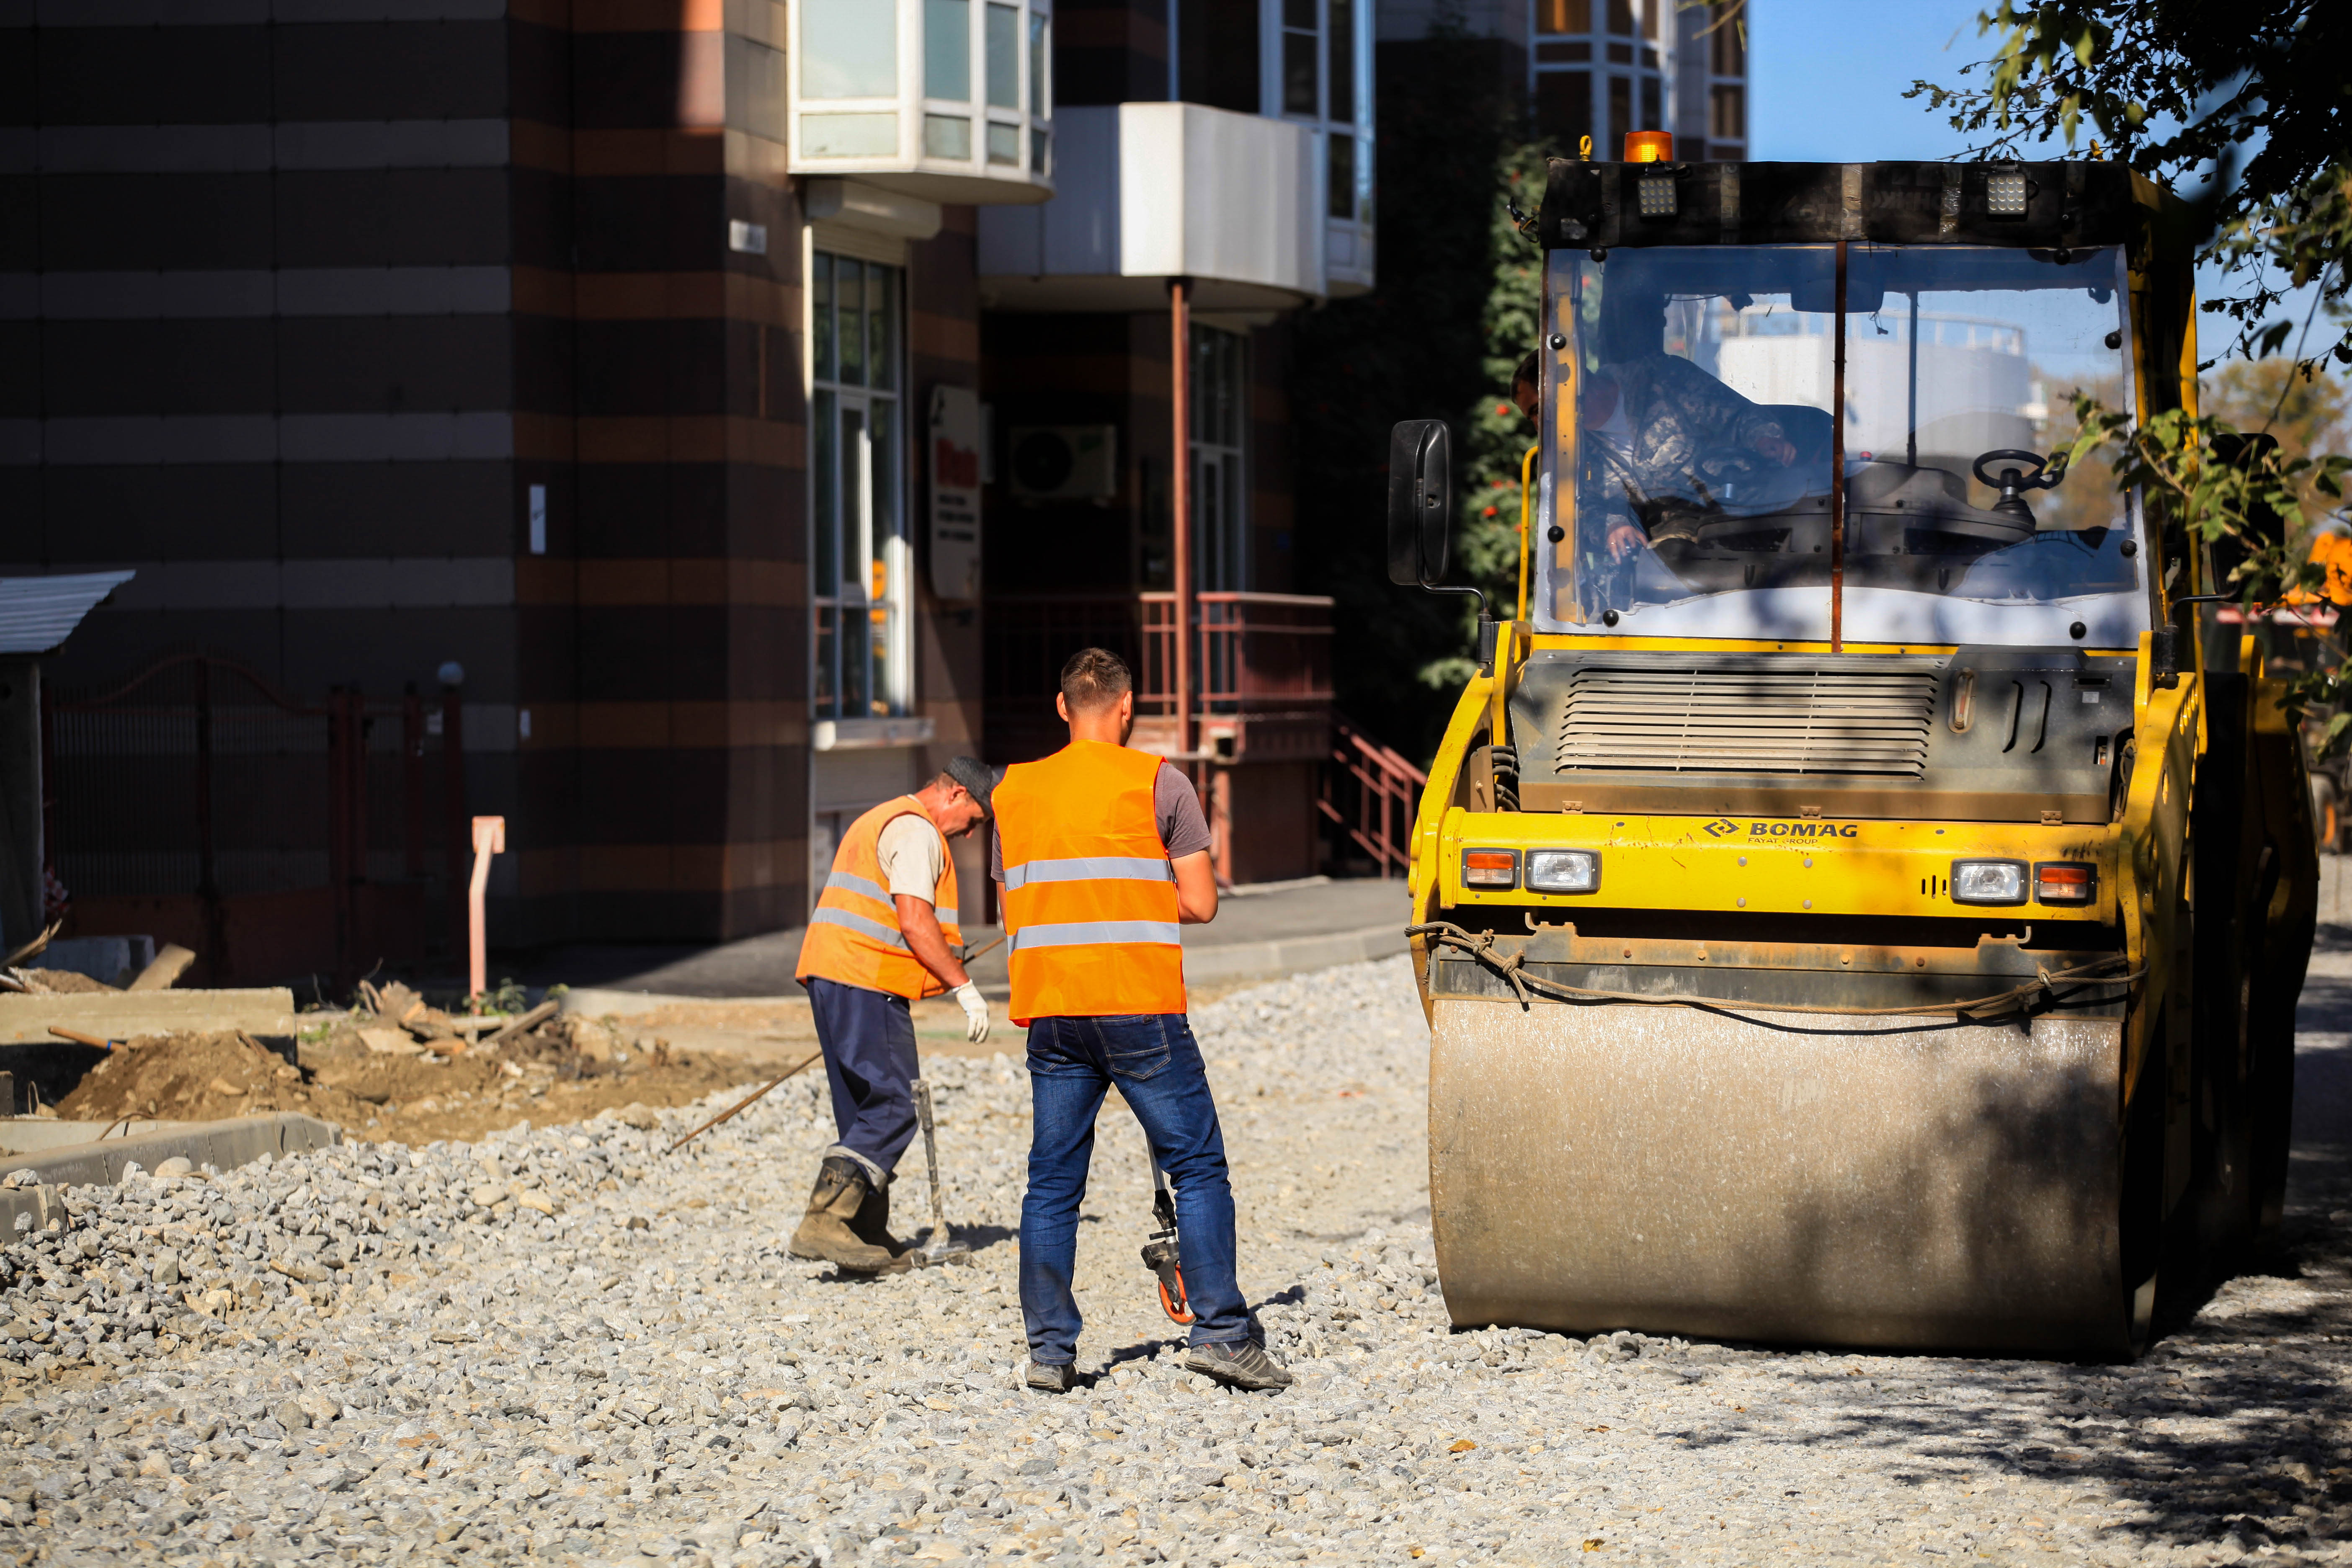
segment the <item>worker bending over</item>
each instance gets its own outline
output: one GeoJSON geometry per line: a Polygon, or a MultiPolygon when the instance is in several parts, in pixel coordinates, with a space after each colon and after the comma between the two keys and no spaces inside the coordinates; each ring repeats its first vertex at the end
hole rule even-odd
{"type": "Polygon", "coordinates": [[[883,803],[861,816],[845,832],[811,920],[795,976],[807,989],[830,1084],[838,1142],[825,1152],[806,1213],[789,1244],[793,1257],[831,1261],[846,1272],[891,1273],[911,1267],[911,1258],[887,1230],[890,1174],[919,1128],[911,1086],[919,1070],[909,1002],[951,991],[967,1016],[967,1037],[977,1045],[988,1037],[989,1011],[955,951],[963,942],[954,918],[960,898],[946,840],[965,836],[988,817],[992,772],[975,759],[960,756],[919,792],[883,803]]]}
{"type": "Polygon", "coordinates": [[[1179,924],[1209,922],[1218,907],[1208,828],[1192,784],[1156,755],[1125,747],[1133,721],[1132,675],[1118,655],[1087,647],[1065,665],[1056,708],[1069,728],[1070,744],[1043,761],[1009,767],[994,794],[998,832],[992,858],[1011,942],[1012,1018],[1026,1027],[1034,1123],[1021,1228],[1021,1297],[1031,1358],[1027,1386],[1056,1394],[1072,1388],[1081,1316],[1072,1293],[1077,1215],[1087,1184],[1097,1115],[1108,1088],[1118,1087],[1175,1189],[1181,1266],[1194,1320],[1186,1367],[1245,1389],[1281,1389],[1292,1379],[1263,1349],[1236,1281],[1234,1211],[1219,1120],[1187,1016],[1179,924]]]}

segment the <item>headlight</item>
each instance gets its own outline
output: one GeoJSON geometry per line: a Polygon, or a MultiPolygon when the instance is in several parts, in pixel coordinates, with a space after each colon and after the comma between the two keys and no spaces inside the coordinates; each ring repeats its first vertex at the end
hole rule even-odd
{"type": "Polygon", "coordinates": [[[2027,866],[2025,862],[2013,860],[1957,860],[1952,863],[1950,877],[1951,898],[1958,903],[1994,905],[2021,904],[2026,901],[2027,866]]]}
{"type": "Polygon", "coordinates": [[[1596,892],[1600,884],[1600,858],[1595,851],[1568,849],[1529,850],[1527,859],[1527,887],[1530,891],[1570,894],[1596,892]]]}
{"type": "Polygon", "coordinates": [[[2034,896],[2038,901],[2047,904],[2084,905],[2093,902],[2096,890],[2095,869],[2090,865],[2076,863],[2038,863],[2034,868],[2034,896]]]}
{"type": "Polygon", "coordinates": [[[1491,889],[1512,889],[1517,883],[1517,853],[1513,849],[1466,849],[1463,856],[1462,882],[1466,887],[1491,889]]]}

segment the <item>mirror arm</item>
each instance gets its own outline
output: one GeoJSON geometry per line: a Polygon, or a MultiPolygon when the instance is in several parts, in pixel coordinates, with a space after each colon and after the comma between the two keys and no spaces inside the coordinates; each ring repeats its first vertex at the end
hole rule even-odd
{"type": "Polygon", "coordinates": [[[1478,605],[1477,660],[1482,673],[1491,674],[1495,659],[1498,633],[1497,625],[1483,592],[1477,588],[1465,585],[1433,584],[1424,583],[1421,585],[1427,592],[1443,595],[1466,595],[1476,600],[1478,605]]]}

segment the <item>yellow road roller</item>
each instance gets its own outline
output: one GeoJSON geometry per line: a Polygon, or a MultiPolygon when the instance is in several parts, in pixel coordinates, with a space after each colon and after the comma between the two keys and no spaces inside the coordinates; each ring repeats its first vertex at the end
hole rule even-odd
{"type": "MultiPolygon", "coordinates": [[[[1517,603],[1480,607],[1478,659],[1436,756],[1412,832],[1413,964],[1432,1027],[1430,1186],[1437,1257],[1453,1321],[1842,1344],[2128,1357],[2147,1341],[2158,1273],[2252,1244],[2278,1224],[2286,1169],[2294,1006],[2314,935],[2317,864],[2304,758],[2258,637],[2224,625],[2210,552],[2161,503],[2059,453],[2074,387],[2152,413],[2195,398],[2190,251],[2171,195],[2108,162],[1821,164],[1677,163],[1555,161],[1528,234],[1545,251],[1538,436],[1525,465],[1517,603]]],[[[1388,544],[1392,579],[1445,592],[1453,510],[1446,427],[1413,420],[1392,434],[1388,544]]]]}

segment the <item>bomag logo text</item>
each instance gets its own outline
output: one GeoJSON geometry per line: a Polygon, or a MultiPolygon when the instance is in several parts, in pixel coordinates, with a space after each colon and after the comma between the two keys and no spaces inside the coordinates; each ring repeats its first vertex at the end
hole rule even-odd
{"type": "Polygon", "coordinates": [[[1858,824],[1808,821],[1751,821],[1748,825],[1748,836],[1795,838],[1853,838],[1858,837],[1858,824]]]}

